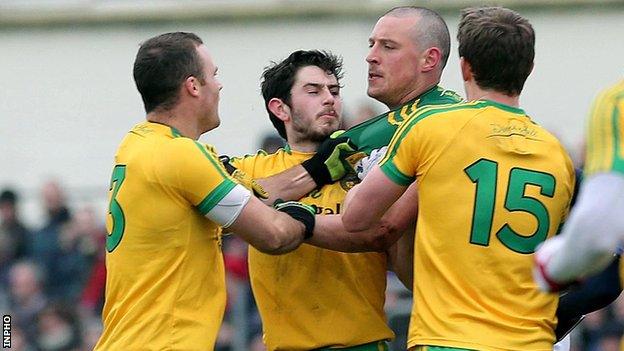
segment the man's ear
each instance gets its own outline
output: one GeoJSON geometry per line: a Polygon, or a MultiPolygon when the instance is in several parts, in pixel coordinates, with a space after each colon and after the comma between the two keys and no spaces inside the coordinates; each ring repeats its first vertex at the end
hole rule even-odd
{"type": "Polygon", "coordinates": [[[190,95],[194,97],[198,97],[200,92],[199,89],[200,82],[197,78],[193,76],[188,76],[183,83],[183,90],[187,92],[190,95]]]}
{"type": "Polygon", "coordinates": [[[466,82],[472,80],[474,75],[470,63],[465,60],[464,57],[460,57],[460,65],[462,76],[463,81],[466,82]]]}
{"type": "Polygon", "coordinates": [[[269,110],[278,118],[284,122],[288,122],[291,118],[291,114],[290,107],[284,102],[278,98],[272,98],[267,105],[269,110]]]}
{"type": "Polygon", "coordinates": [[[424,62],[421,68],[421,72],[428,72],[438,67],[442,59],[442,53],[440,49],[436,47],[432,47],[424,51],[423,58],[424,62]]]}

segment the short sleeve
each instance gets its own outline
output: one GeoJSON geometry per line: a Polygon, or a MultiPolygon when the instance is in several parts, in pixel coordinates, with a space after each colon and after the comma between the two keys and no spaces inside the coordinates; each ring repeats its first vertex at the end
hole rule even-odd
{"type": "Polygon", "coordinates": [[[624,91],[614,92],[608,90],[600,95],[595,101],[591,111],[587,131],[587,143],[585,169],[585,175],[589,176],[593,174],[604,172],[617,172],[624,175],[624,91]]]}
{"type": "Polygon", "coordinates": [[[228,174],[219,160],[213,147],[187,138],[175,138],[165,145],[161,156],[157,163],[156,171],[159,182],[177,192],[197,208],[202,215],[208,214],[237,184],[228,174]]]}
{"type": "Polygon", "coordinates": [[[415,179],[417,173],[418,147],[419,140],[418,133],[419,128],[416,126],[417,119],[411,118],[404,123],[395,133],[389,145],[385,156],[380,163],[381,170],[395,183],[402,186],[406,186],[412,183],[415,179]]]}

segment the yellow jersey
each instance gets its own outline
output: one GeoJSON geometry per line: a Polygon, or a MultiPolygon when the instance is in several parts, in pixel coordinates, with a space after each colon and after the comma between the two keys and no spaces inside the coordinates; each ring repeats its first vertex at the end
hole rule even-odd
{"type": "MultiPolygon", "coordinates": [[[[586,156],[584,174],[585,179],[596,173],[607,172],[615,172],[624,173],[624,80],[617,84],[602,91],[596,99],[592,107],[586,135],[586,156]]],[[[624,285],[624,260],[620,264],[620,279],[624,285]]]]}
{"type": "Polygon", "coordinates": [[[489,101],[475,101],[437,108],[433,107],[422,109],[400,126],[392,140],[385,158],[380,163],[382,171],[397,184],[406,185],[416,180],[419,193],[419,210],[416,233],[414,261],[414,300],[407,346],[428,345],[484,350],[552,350],[558,295],[542,293],[532,278],[533,254],[537,245],[555,233],[567,213],[574,185],[574,170],[571,160],[557,139],[535,123],[520,109],[489,101]]]}
{"type": "Polygon", "coordinates": [[[619,83],[603,91],[595,101],[591,113],[587,133],[586,159],[584,172],[585,178],[595,173],[612,171],[624,173],[624,80],[619,83]]]}
{"type": "Polygon", "coordinates": [[[145,122],[137,125],[126,135],[116,153],[110,193],[110,210],[106,223],[108,232],[106,262],[107,274],[105,304],[103,310],[104,330],[94,350],[212,350],[222,319],[226,302],[224,266],[220,245],[220,227],[204,217],[235,185],[215,156],[215,152],[211,147],[180,135],[175,129],[161,124],[145,122]]]}
{"type": "MultiPolygon", "coordinates": [[[[249,265],[251,284],[263,324],[263,338],[268,350],[308,350],[324,347],[348,347],[393,338],[394,334],[387,325],[384,311],[387,259],[385,253],[344,253],[318,248],[304,243],[297,249],[287,254],[276,256],[264,254],[249,246],[249,265]]],[[[250,156],[232,159],[231,164],[254,178],[268,177],[297,165],[311,157],[313,153],[301,153],[287,148],[270,155],[263,152],[250,156]]],[[[318,214],[339,214],[346,192],[354,183],[344,181],[328,185],[317,191],[313,191],[300,201],[304,203],[316,205],[318,214]]]]}

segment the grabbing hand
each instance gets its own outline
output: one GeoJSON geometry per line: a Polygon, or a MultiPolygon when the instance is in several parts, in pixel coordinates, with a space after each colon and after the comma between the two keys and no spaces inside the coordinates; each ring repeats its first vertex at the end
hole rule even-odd
{"type": "Polygon", "coordinates": [[[314,206],[308,205],[300,202],[294,201],[289,201],[285,202],[275,202],[274,208],[278,211],[286,213],[294,219],[304,224],[305,228],[304,239],[310,238],[313,234],[315,224],[315,220],[316,210],[314,206]]]}
{"type": "Polygon", "coordinates": [[[227,172],[234,178],[237,182],[253,192],[255,196],[263,200],[269,199],[269,194],[265,191],[263,187],[247,174],[241,170],[231,165],[229,157],[225,155],[221,155],[219,158],[227,172]]]}
{"type": "Polygon", "coordinates": [[[303,162],[302,165],[310,175],[316,184],[318,188],[336,181],[340,179],[353,170],[352,166],[345,158],[356,151],[356,146],[352,143],[348,137],[339,137],[345,131],[336,131],[319,146],[315,155],[311,158],[303,162]]]}

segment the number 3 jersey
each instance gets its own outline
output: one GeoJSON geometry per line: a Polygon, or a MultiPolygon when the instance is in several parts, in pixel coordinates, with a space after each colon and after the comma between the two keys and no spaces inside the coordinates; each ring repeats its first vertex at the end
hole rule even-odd
{"type": "Polygon", "coordinates": [[[215,157],[214,150],[210,147],[179,135],[176,130],[164,125],[147,122],[136,125],[127,135],[117,150],[111,186],[111,212],[107,219],[107,269],[106,298],[103,314],[104,330],[95,350],[212,350],[222,319],[226,300],[224,267],[220,244],[220,230],[217,224],[204,217],[236,185],[215,157]]]}
{"type": "Polygon", "coordinates": [[[567,212],[574,185],[574,172],[571,160],[556,138],[535,123],[520,109],[488,101],[476,101],[440,107],[423,108],[402,124],[394,135],[385,157],[380,163],[382,171],[397,184],[407,185],[415,180],[418,184],[419,204],[414,261],[414,302],[407,345],[432,345],[482,350],[552,350],[556,317],[557,295],[541,293],[532,278],[533,253],[537,245],[555,233],[567,212]]]}

